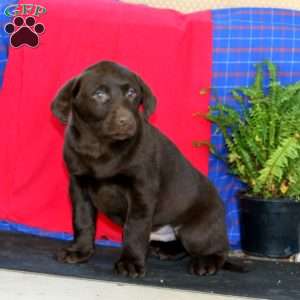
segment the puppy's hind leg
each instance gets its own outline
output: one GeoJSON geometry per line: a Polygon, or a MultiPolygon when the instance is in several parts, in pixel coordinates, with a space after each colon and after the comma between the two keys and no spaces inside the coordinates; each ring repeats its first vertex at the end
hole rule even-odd
{"type": "Polygon", "coordinates": [[[189,269],[190,273],[200,276],[205,275],[214,275],[223,267],[229,246],[225,229],[225,225],[223,222],[223,217],[218,216],[215,214],[211,213],[210,216],[206,216],[202,213],[196,218],[192,218],[180,228],[178,235],[184,247],[191,257],[190,267],[189,269]]]}

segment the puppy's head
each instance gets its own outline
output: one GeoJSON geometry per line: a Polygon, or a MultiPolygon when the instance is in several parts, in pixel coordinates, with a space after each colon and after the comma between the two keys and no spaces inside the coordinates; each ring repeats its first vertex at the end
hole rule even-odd
{"type": "Polygon", "coordinates": [[[134,136],[137,131],[140,106],[142,106],[144,116],[147,120],[155,109],[156,104],[156,100],[149,88],[141,78],[124,67],[112,62],[107,61],[103,61],[86,69],[82,74],[66,83],[59,92],[53,102],[51,107],[54,114],[57,117],[64,123],[68,122],[70,115],[77,116],[82,121],[91,125],[95,124],[100,132],[98,134],[117,140],[122,140],[134,136]]]}

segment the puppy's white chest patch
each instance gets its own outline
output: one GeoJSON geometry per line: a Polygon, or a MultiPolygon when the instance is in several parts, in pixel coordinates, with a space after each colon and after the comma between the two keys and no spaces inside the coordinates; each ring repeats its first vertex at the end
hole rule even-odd
{"type": "Polygon", "coordinates": [[[167,225],[162,227],[161,227],[157,230],[152,232],[150,235],[150,241],[158,241],[167,242],[177,240],[176,235],[178,228],[175,228],[169,225],[167,225]]]}

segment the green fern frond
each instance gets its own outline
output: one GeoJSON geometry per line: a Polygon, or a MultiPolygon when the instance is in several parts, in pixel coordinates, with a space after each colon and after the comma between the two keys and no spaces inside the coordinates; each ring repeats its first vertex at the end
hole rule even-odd
{"type": "Polygon", "coordinates": [[[267,187],[267,192],[273,194],[273,189],[274,181],[279,182],[281,181],[284,174],[284,171],[291,161],[297,160],[300,156],[300,146],[299,139],[293,136],[285,139],[282,142],[272,154],[266,163],[264,168],[260,171],[260,175],[257,180],[257,188],[254,190],[256,191],[263,186],[267,187]]]}

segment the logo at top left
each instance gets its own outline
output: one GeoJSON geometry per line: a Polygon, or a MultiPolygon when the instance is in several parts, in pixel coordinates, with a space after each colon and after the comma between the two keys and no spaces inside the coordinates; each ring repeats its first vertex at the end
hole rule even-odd
{"type": "Polygon", "coordinates": [[[13,16],[12,21],[6,24],[4,28],[5,32],[10,35],[10,45],[13,47],[18,48],[22,46],[26,46],[34,48],[38,46],[40,42],[40,35],[45,32],[45,25],[37,20],[40,16],[46,13],[46,8],[39,5],[27,4],[22,4],[20,5],[13,5],[9,6],[5,9],[4,14],[9,17],[13,16]]]}

